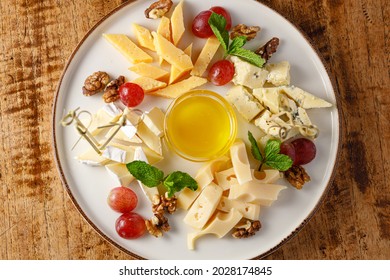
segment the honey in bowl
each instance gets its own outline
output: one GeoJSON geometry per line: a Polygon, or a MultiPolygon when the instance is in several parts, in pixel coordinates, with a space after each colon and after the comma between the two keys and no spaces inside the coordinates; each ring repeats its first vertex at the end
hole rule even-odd
{"type": "Polygon", "coordinates": [[[203,90],[195,90],[182,95],[172,102],[167,111],[165,119],[165,137],[170,147],[178,154],[184,158],[194,161],[207,161],[218,157],[226,153],[235,139],[237,132],[237,123],[235,114],[231,105],[220,95],[211,91],[203,90]]]}

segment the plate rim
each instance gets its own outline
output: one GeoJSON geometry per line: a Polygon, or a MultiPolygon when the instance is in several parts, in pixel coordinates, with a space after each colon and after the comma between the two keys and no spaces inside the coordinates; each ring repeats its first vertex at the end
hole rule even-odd
{"type": "MultiPolygon", "coordinates": [[[[90,35],[96,29],[109,18],[125,7],[133,4],[142,0],[130,0],[119,5],[96,22],[83,36],[71,53],[67,60],[57,84],[55,91],[52,108],[51,129],[51,140],[56,168],[60,176],[61,182],[73,204],[79,213],[92,228],[104,239],[113,246],[136,259],[143,260],[146,259],[121,246],[104,233],[94,224],[83,210],[75,198],[69,186],[62,168],[60,157],[57,146],[56,133],[56,127],[57,105],[59,97],[59,92],[68,69],[78,51],[90,35]]],[[[303,30],[303,29],[294,23],[289,19],[271,7],[262,0],[251,0],[268,8],[283,18],[295,29],[296,29],[305,40],[308,45],[312,48],[324,67],[329,79],[335,97],[336,107],[338,118],[338,142],[336,146],[336,150],[335,161],[328,181],[324,190],[315,206],[302,222],[286,237],[273,247],[251,259],[261,259],[275,252],[294,237],[305,227],[322,205],[329,193],[336,175],[336,172],[340,157],[342,140],[342,124],[341,119],[342,113],[340,109],[341,104],[339,91],[333,75],[328,64],[319,50],[312,40],[303,30]]]]}

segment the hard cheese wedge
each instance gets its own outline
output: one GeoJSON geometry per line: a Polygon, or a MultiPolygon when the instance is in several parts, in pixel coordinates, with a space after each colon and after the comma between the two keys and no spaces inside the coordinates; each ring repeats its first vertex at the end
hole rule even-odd
{"type": "Polygon", "coordinates": [[[103,34],[103,37],[109,42],[127,58],[130,62],[135,64],[136,63],[145,62],[149,63],[153,61],[153,59],[150,55],[145,52],[140,48],[131,40],[126,35],[122,34],[103,34]]]}
{"type": "Polygon", "coordinates": [[[229,213],[225,213],[219,212],[210,222],[206,228],[200,231],[188,234],[187,239],[187,243],[188,249],[193,250],[195,249],[195,241],[200,237],[207,234],[213,234],[220,238],[224,236],[240,221],[243,216],[238,210],[233,208],[229,213]]]}
{"type": "Polygon", "coordinates": [[[132,26],[133,31],[135,34],[138,41],[139,45],[150,50],[155,51],[155,47],[153,42],[153,38],[151,34],[150,30],[142,26],[135,23],[133,23],[132,26]]]}
{"type": "Polygon", "coordinates": [[[170,85],[162,89],[152,92],[149,93],[149,94],[166,98],[170,98],[173,99],[193,89],[203,85],[207,83],[207,79],[199,77],[193,76],[179,82],[170,85]]]}
{"type": "Polygon", "coordinates": [[[184,219],[184,223],[194,228],[201,229],[207,222],[214,212],[218,205],[222,194],[222,189],[217,185],[212,183],[204,188],[187,213],[184,219]]]}
{"type": "Polygon", "coordinates": [[[137,63],[128,69],[132,71],[143,77],[148,77],[157,80],[163,80],[169,76],[169,72],[161,68],[152,65],[147,63],[137,63]]]}
{"type": "Polygon", "coordinates": [[[185,1],[180,1],[178,5],[175,8],[172,14],[171,19],[172,39],[174,45],[178,45],[185,31],[184,21],[183,12],[183,2],[185,1]]]}
{"type": "MultiPolygon", "coordinates": [[[[171,72],[169,82],[169,84],[171,84],[176,82],[190,72],[188,71],[181,71],[177,68],[173,66],[171,68],[171,72]]],[[[192,48],[193,44],[191,43],[184,51],[184,53],[191,57],[192,53],[192,48]]]]}
{"type": "Polygon", "coordinates": [[[205,72],[208,66],[218,49],[220,45],[220,43],[218,39],[214,36],[208,38],[198,58],[195,63],[194,67],[191,72],[191,75],[198,76],[202,76],[205,72]]]}
{"type": "Polygon", "coordinates": [[[166,87],[167,84],[164,82],[159,81],[148,77],[142,77],[142,76],[133,80],[132,83],[138,84],[144,91],[146,93],[152,92],[162,88],[166,87]]]}
{"type": "Polygon", "coordinates": [[[191,59],[188,55],[184,53],[184,51],[178,48],[160,34],[155,32],[151,32],[154,38],[154,46],[155,44],[157,54],[173,66],[182,71],[190,71],[193,67],[191,59]]]}
{"type": "Polygon", "coordinates": [[[258,114],[264,110],[264,107],[260,103],[260,102],[253,97],[244,86],[239,85],[231,88],[227,93],[226,98],[230,104],[232,104],[236,109],[248,122],[254,119],[258,114]]]}

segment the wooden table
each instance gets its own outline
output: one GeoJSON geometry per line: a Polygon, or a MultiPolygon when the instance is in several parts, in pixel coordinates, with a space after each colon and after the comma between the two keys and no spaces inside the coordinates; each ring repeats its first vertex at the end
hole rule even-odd
{"type": "MultiPolygon", "coordinates": [[[[76,210],[61,184],[53,158],[51,139],[51,109],[56,86],[68,57],[87,31],[99,20],[124,1],[116,0],[105,1],[95,0],[1,0],[0,5],[1,24],[0,51],[0,134],[0,259],[132,259],[101,238],[76,210]]],[[[335,79],[340,99],[340,109],[342,124],[342,148],[335,179],[327,198],[311,221],[297,236],[267,258],[272,259],[390,259],[390,253],[390,83],[389,72],[390,52],[389,29],[390,9],[385,0],[353,0],[337,1],[303,0],[266,0],[265,3],[299,26],[321,52],[335,79]]]]}

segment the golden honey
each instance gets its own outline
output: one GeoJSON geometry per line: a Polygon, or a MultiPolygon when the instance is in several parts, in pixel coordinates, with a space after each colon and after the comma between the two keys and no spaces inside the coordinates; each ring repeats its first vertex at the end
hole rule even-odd
{"type": "Polygon", "coordinates": [[[195,161],[207,161],[222,155],[227,152],[236,137],[237,129],[236,119],[234,111],[229,103],[221,96],[213,92],[204,90],[196,90],[182,95],[173,102],[168,109],[165,120],[165,135],[169,144],[178,154],[187,159],[195,161]]]}

